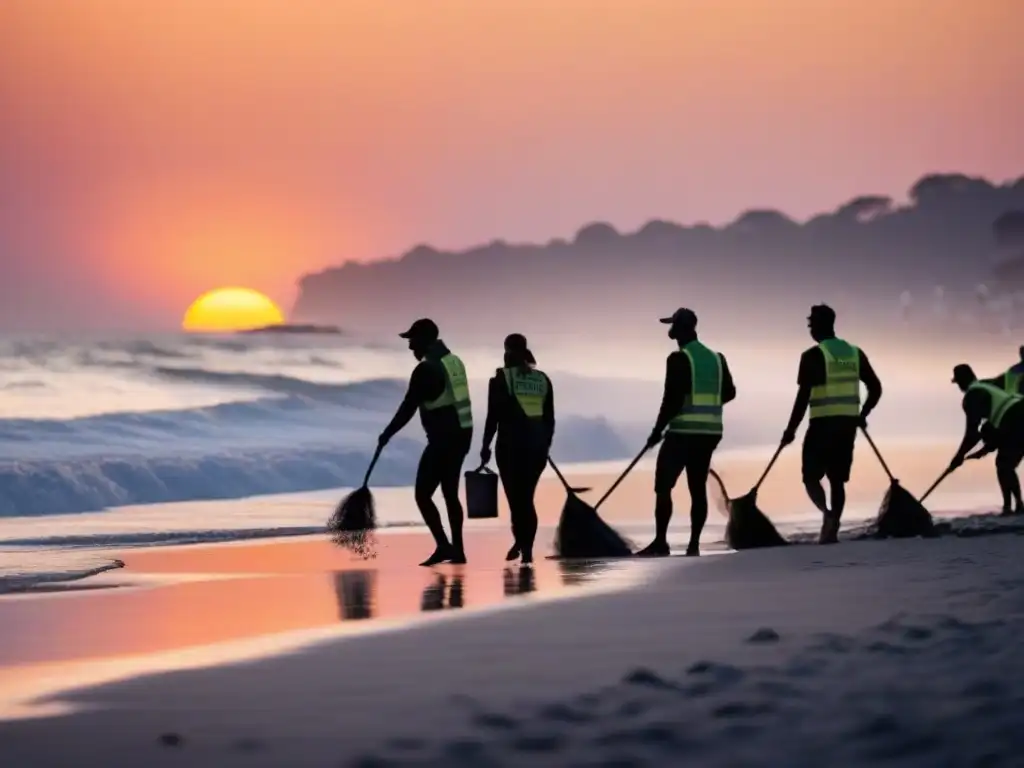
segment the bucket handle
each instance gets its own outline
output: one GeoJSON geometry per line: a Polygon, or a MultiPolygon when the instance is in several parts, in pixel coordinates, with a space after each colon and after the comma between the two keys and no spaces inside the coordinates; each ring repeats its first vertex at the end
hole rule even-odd
{"type": "Polygon", "coordinates": [[[469,471],[472,474],[486,474],[495,475],[496,473],[485,463],[480,463],[482,464],[475,469],[469,471]]]}

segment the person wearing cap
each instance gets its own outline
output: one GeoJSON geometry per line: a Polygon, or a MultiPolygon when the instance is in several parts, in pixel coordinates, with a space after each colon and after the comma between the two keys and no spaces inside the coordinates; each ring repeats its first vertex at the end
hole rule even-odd
{"type": "Polygon", "coordinates": [[[655,511],[656,533],[652,543],[636,554],[645,557],[669,556],[670,552],[667,535],[673,512],[672,491],[685,468],[691,501],[691,533],[686,555],[698,556],[700,538],[707,516],[708,504],[706,487],[713,453],[723,438],[723,406],[736,398],[735,386],[725,357],[702,344],[697,337],[697,317],[692,310],[681,308],[668,318],[659,321],[669,325],[668,335],[679,347],[667,357],[665,384],[661,407],[647,444],[649,449],[664,440],[658,453],[654,480],[656,500],[655,511]]]}
{"type": "Polygon", "coordinates": [[[463,510],[459,495],[462,467],[472,439],[472,416],[467,374],[463,362],[441,341],[438,326],[431,319],[416,320],[400,337],[408,341],[409,348],[419,362],[411,374],[407,392],[394,417],[379,437],[379,447],[383,446],[409,422],[418,409],[427,439],[427,444],[420,459],[415,482],[415,498],[423,519],[435,540],[435,552],[420,565],[431,566],[444,562],[466,563],[463,541],[463,510]],[[451,542],[447,538],[439,510],[432,499],[439,486],[446,505],[451,531],[451,542]]]}
{"type": "Polygon", "coordinates": [[[504,341],[504,365],[489,382],[488,408],[480,456],[482,465],[490,462],[492,442],[497,432],[496,458],[499,474],[508,501],[514,542],[505,558],[510,561],[520,558],[524,565],[531,565],[538,520],[534,500],[536,489],[548,458],[555,427],[553,388],[547,375],[536,368],[536,361],[523,334],[510,334],[504,341]]]}
{"type": "Polygon", "coordinates": [[[882,386],[864,351],[835,335],[836,314],[832,308],[822,304],[812,307],[808,319],[809,333],[816,343],[802,354],[797,378],[798,390],[789,422],[782,436],[782,446],[794,443],[796,431],[809,407],[810,417],[803,444],[802,459],[803,482],[810,500],[824,514],[819,543],[836,543],[846,497],[845,486],[849,480],[858,427],[866,427],[866,420],[882,397],[882,386]],[[827,503],[822,481],[825,477],[829,480],[831,509],[827,503]],[[866,386],[868,396],[861,407],[860,383],[866,386]]]}
{"type": "Polygon", "coordinates": [[[1005,371],[997,385],[1010,394],[1024,394],[1022,390],[1022,385],[1024,385],[1024,346],[1019,346],[1019,361],[1005,371]]]}
{"type": "Polygon", "coordinates": [[[961,466],[967,458],[976,459],[995,451],[996,476],[1004,499],[1001,515],[1024,514],[1024,507],[1017,470],[1024,456],[1024,396],[1005,391],[998,380],[978,380],[970,365],[960,364],[954,367],[952,380],[964,394],[962,406],[966,419],[965,432],[960,445],[947,470],[951,472],[961,466]],[[983,439],[985,447],[968,456],[969,451],[983,439]]]}

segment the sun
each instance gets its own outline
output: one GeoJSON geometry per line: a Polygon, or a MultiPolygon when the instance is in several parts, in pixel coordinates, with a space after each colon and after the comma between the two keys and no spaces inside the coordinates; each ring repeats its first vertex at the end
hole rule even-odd
{"type": "Polygon", "coordinates": [[[239,287],[223,287],[206,292],[195,300],[188,308],[183,317],[182,330],[194,332],[226,332],[247,330],[284,322],[284,316],[281,310],[270,298],[255,290],[239,287]]]}

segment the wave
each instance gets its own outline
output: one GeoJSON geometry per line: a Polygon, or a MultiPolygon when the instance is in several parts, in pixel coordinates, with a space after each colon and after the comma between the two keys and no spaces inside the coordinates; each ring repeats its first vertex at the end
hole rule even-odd
{"type": "MultiPolygon", "coordinates": [[[[250,387],[274,394],[246,401],[171,411],[122,412],[64,420],[40,419],[0,419],[0,517],[33,516],[94,511],[110,507],[209,499],[224,499],[351,486],[360,483],[378,436],[403,397],[406,383],[391,378],[343,384],[324,384],[284,375],[218,372],[200,368],[164,369],[162,376],[250,387]]],[[[631,452],[626,441],[608,420],[572,416],[560,419],[553,454],[560,461],[580,461],[622,458],[631,452]]],[[[374,482],[384,487],[412,483],[424,436],[415,418],[403,434],[391,442],[375,470],[374,482]]]]}
{"type": "Polygon", "coordinates": [[[0,556],[0,595],[27,591],[45,584],[63,584],[67,582],[78,581],[112,570],[124,568],[124,562],[120,560],[91,556],[74,558],[63,552],[57,553],[36,551],[19,558],[15,564],[7,563],[7,558],[0,556]],[[24,562],[31,560],[34,567],[26,567],[24,562]]]}

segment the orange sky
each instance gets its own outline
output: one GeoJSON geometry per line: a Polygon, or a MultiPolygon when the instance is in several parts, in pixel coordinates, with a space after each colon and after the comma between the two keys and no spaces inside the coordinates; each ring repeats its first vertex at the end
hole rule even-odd
{"type": "Polygon", "coordinates": [[[652,217],[723,222],[749,206],[773,206],[802,217],[864,192],[902,193],[920,174],[934,170],[960,170],[1001,179],[1024,172],[1024,56],[1020,46],[1024,1],[997,0],[493,0],[3,0],[0,9],[0,202],[13,202],[0,217],[1,326],[28,325],[41,313],[59,319],[70,295],[100,325],[114,321],[173,326],[192,297],[221,283],[250,285],[289,305],[298,274],[342,261],[392,255],[420,241],[459,247],[493,239],[528,240],[570,235],[587,220],[605,219],[629,229],[652,217]]]}

